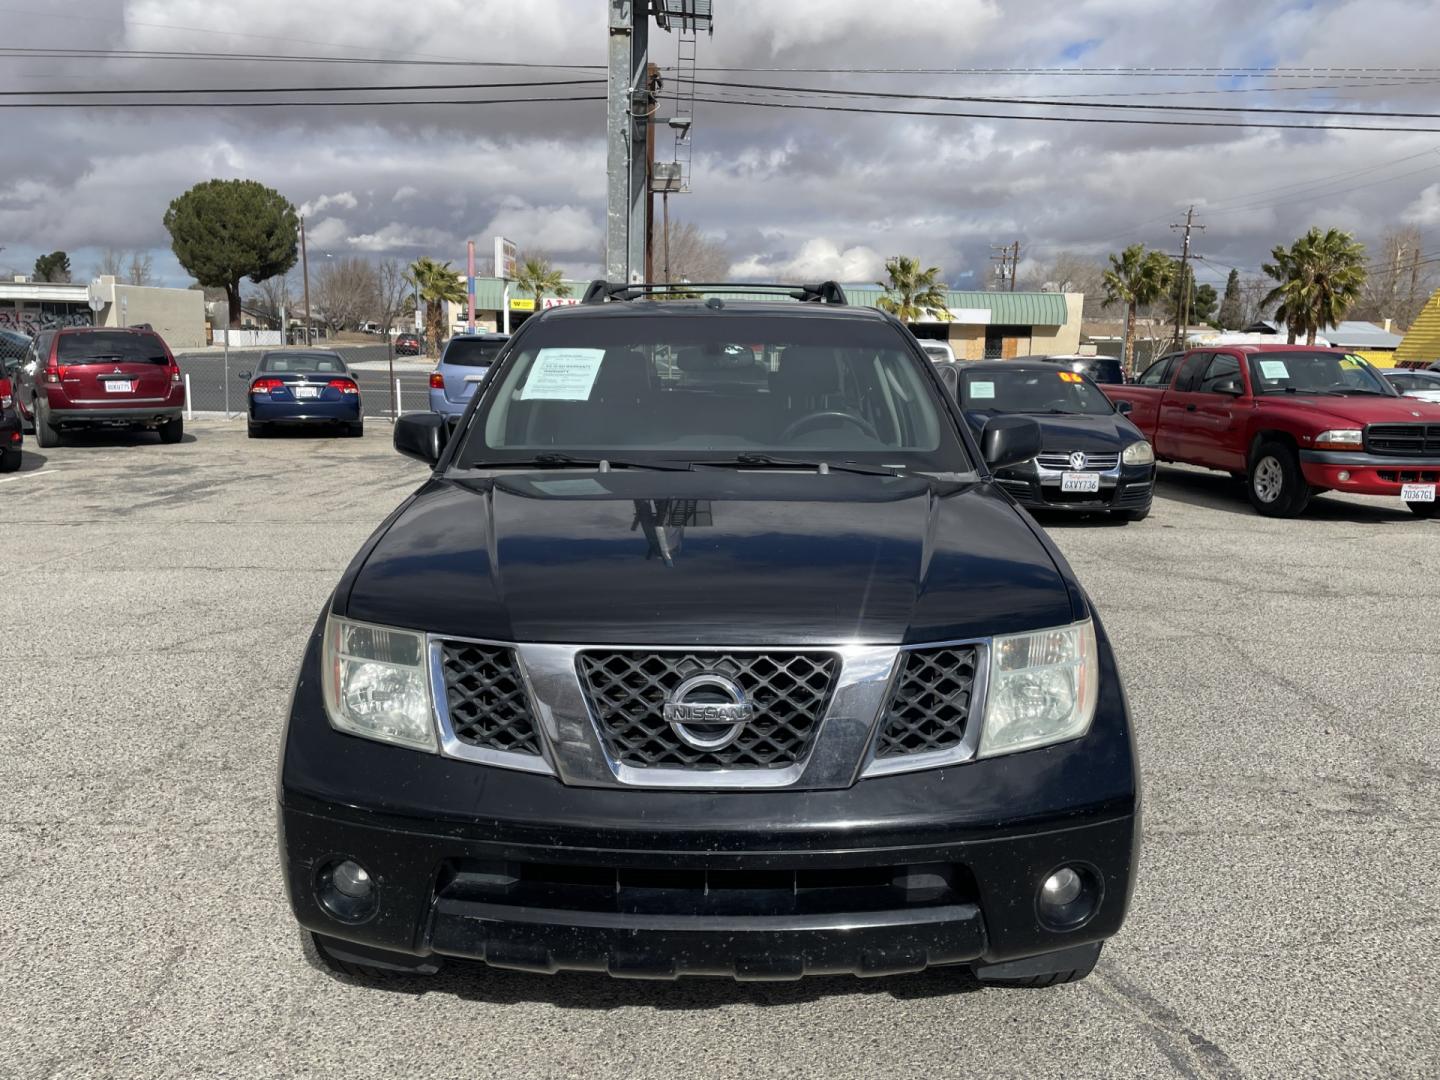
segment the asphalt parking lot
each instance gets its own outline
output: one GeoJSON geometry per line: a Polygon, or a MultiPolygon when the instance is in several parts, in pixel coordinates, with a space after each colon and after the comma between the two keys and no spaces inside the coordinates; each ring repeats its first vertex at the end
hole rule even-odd
{"type": "Polygon", "coordinates": [[[1046,523],[1102,610],[1121,662],[1140,734],[1147,837],[1131,920],[1087,982],[1041,991],[981,991],[945,970],[867,983],[843,977],[790,984],[630,983],[593,976],[532,977],[478,968],[412,987],[376,989],[332,977],[304,947],[281,892],[274,834],[274,783],[281,724],[302,643],[336,578],[363,538],[423,476],[423,467],[396,456],[379,421],[359,441],[306,436],[247,442],[241,423],[194,421],[181,444],[163,447],[151,436],[81,436],[0,479],[0,540],[9,557],[0,716],[0,1077],[671,1077],[675,1076],[1272,1077],[1434,1076],[1440,1059],[1440,733],[1440,622],[1433,582],[1440,555],[1440,522],[1418,522],[1397,502],[1321,496],[1300,521],[1260,519],[1226,477],[1164,468],[1153,516],[1126,527],[1063,520],[1046,523]]]}

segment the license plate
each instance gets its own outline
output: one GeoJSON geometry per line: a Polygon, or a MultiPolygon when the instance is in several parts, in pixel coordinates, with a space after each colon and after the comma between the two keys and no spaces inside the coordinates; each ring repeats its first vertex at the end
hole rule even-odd
{"type": "Polygon", "coordinates": [[[309,386],[299,386],[294,388],[295,396],[300,399],[305,399],[318,398],[320,395],[320,388],[309,386]]]}
{"type": "Polygon", "coordinates": [[[1061,484],[1061,492],[1098,492],[1100,478],[1098,473],[1073,472],[1062,475],[1061,484]]]}
{"type": "Polygon", "coordinates": [[[1402,484],[1401,499],[1407,502],[1417,502],[1432,503],[1436,501],[1436,484],[1431,484],[1402,484]]]}
{"type": "Polygon", "coordinates": [[[105,385],[107,392],[112,393],[131,393],[133,385],[131,381],[109,380],[105,385]]]}

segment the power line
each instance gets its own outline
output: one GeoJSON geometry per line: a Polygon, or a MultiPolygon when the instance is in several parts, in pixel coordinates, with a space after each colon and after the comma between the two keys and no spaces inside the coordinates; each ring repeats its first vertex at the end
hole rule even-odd
{"type": "Polygon", "coordinates": [[[62,47],[50,48],[0,47],[0,58],[17,59],[156,60],[197,62],[284,63],[443,67],[484,67],[561,70],[605,70],[605,65],[540,62],[451,59],[409,59],[394,57],[367,57],[184,51],[91,49],[62,47]]]}
{"type": "Polygon", "coordinates": [[[1269,130],[1358,131],[1400,133],[1425,133],[1440,134],[1440,127],[1415,127],[1370,125],[1304,124],[1265,122],[1143,119],[1128,117],[1092,117],[924,110],[882,109],[858,106],[826,105],[760,100],[741,97],[697,97],[697,102],[765,108],[878,115],[1009,120],[1089,124],[1269,130]]]}
{"type": "Polygon", "coordinates": [[[1049,98],[933,94],[804,87],[705,80],[696,80],[696,85],[737,90],[794,92],[826,96],[859,97],[870,99],[929,100],[953,102],[1118,110],[1172,111],[1227,114],[1237,112],[1267,114],[1423,119],[1440,119],[1440,114],[1381,111],[1359,111],[1241,106],[1148,104],[1104,102],[1086,102],[1049,98]]]}
{"type": "Polygon", "coordinates": [[[436,90],[479,90],[505,88],[532,88],[604,84],[605,80],[600,78],[584,79],[546,80],[482,83],[373,84],[367,85],[326,86],[322,85],[267,87],[166,88],[154,89],[48,90],[0,90],[0,97],[24,96],[29,97],[143,95],[220,95],[253,93],[374,92],[378,91],[405,92],[436,90]]]}
{"type": "Polygon", "coordinates": [[[270,108],[431,106],[436,105],[454,106],[606,101],[605,95],[578,95],[572,96],[518,97],[482,99],[400,99],[378,100],[277,100],[212,102],[202,101],[147,101],[143,102],[115,101],[83,102],[0,102],[0,109],[108,109],[217,108],[270,108]]]}
{"type": "Polygon", "coordinates": [[[1256,78],[1339,77],[1359,79],[1392,78],[1401,75],[1423,75],[1440,76],[1440,68],[1338,67],[1243,67],[1221,68],[1180,67],[1168,68],[1119,67],[1109,68],[1029,67],[907,67],[805,67],[783,66],[726,66],[696,68],[705,72],[785,73],[806,74],[967,75],[981,76],[1016,75],[1168,78],[1256,78]]]}

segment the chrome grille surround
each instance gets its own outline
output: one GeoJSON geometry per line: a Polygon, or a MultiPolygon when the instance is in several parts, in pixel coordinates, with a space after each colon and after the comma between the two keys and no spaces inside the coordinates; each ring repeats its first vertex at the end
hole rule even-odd
{"type": "MultiPolygon", "coordinates": [[[[1064,472],[1073,471],[1069,460],[1071,451],[1044,451],[1036,456],[1035,461],[1042,469],[1064,472]]],[[[1120,454],[1116,452],[1084,452],[1087,460],[1082,471],[1106,471],[1116,469],[1120,463],[1120,454]]]]}

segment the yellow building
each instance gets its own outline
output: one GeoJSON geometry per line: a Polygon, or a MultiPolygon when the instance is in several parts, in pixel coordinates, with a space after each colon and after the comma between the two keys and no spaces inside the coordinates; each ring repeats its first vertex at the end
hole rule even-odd
{"type": "Polygon", "coordinates": [[[1404,337],[1395,354],[1396,365],[1407,367],[1425,367],[1440,359],[1440,290],[1437,290],[1427,302],[1404,337]]]}

